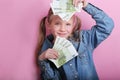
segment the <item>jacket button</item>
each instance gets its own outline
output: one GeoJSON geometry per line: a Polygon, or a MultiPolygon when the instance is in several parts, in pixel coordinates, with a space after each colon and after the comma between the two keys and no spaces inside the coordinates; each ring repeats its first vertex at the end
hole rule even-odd
{"type": "Polygon", "coordinates": [[[77,78],[77,76],[74,77],[77,78]]]}
{"type": "Polygon", "coordinates": [[[69,65],[72,66],[72,64],[69,65]]]}

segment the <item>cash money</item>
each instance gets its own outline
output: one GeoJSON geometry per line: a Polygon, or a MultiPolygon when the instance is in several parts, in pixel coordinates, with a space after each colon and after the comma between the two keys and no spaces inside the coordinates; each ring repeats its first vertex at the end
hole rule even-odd
{"type": "Polygon", "coordinates": [[[77,56],[78,54],[76,50],[70,41],[64,38],[58,37],[57,35],[57,37],[54,44],[53,49],[55,49],[57,51],[59,55],[58,59],[54,60],[56,59],[48,59],[51,61],[55,64],[58,69],[60,67],[69,61],[70,60],[77,56]]]}
{"type": "Polygon", "coordinates": [[[54,15],[58,15],[62,20],[64,20],[68,21],[76,12],[80,12],[83,6],[83,4],[81,3],[76,7],[74,7],[73,2],[73,0],[53,0],[51,4],[50,2],[50,5],[54,14],[54,15]]]}

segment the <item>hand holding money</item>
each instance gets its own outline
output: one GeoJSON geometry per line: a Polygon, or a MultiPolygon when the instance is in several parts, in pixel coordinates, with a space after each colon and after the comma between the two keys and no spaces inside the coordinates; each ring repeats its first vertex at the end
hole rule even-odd
{"type": "Polygon", "coordinates": [[[80,12],[83,6],[83,3],[81,2],[80,1],[79,5],[77,0],[53,0],[53,1],[50,5],[54,14],[54,15],[58,15],[62,20],[64,20],[68,21],[76,12],[80,12]],[[74,6],[73,3],[73,1],[75,5],[77,5],[79,6],[74,6]]]}
{"type": "Polygon", "coordinates": [[[57,37],[54,44],[53,49],[57,51],[59,56],[58,57],[55,61],[55,59],[48,59],[51,61],[55,64],[57,68],[58,68],[66,63],[70,60],[77,56],[78,54],[71,42],[64,38],[58,37],[57,35],[57,37]]]}
{"type": "Polygon", "coordinates": [[[48,49],[42,53],[39,57],[39,61],[40,60],[53,59],[57,59],[58,57],[58,52],[56,50],[52,49],[48,48],[50,49],[48,49]]]}
{"type": "Polygon", "coordinates": [[[79,6],[80,3],[83,3],[83,7],[86,7],[88,3],[87,2],[86,0],[73,0],[73,5],[75,6],[79,6]]]}

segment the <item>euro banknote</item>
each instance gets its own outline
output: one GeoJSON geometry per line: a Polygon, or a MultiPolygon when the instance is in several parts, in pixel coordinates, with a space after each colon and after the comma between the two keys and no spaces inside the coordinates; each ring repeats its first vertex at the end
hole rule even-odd
{"type": "Polygon", "coordinates": [[[70,41],[64,38],[58,37],[57,35],[57,37],[54,44],[53,49],[55,49],[58,53],[59,56],[58,59],[48,59],[51,61],[55,64],[58,69],[60,67],[69,61],[70,60],[77,56],[78,54],[76,50],[70,41]]]}
{"type": "Polygon", "coordinates": [[[75,7],[73,4],[73,0],[53,0],[50,4],[51,7],[54,14],[54,15],[58,15],[62,20],[64,20],[68,21],[76,12],[80,12],[83,6],[82,2],[81,4],[80,2],[79,5],[75,7]]]}

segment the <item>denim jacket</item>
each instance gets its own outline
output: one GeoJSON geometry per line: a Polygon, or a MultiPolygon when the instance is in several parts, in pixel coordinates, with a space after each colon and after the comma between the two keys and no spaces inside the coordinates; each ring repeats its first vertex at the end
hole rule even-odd
{"type": "MultiPolygon", "coordinates": [[[[73,45],[77,51],[79,55],[68,62],[61,67],[60,68],[56,68],[54,64],[48,60],[40,61],[39,62],[41,70],[41,76],[42,80],[99,80],[94,64],[93,59],[93,54],[92,54],[94,49],[104,40],[109,36],[112,31],[113,27],[114,27],[114,23],[112,19],[101,10],[98,8],[89,3],[85,8],[82,9],[86,11],[86,12],[92,16],[92,18],[96,21],[96,25],[95,25],[89,30],[81,30],[79,34],[80,34],[80,42],[76,42],[71,40],[71,41],[73,45]]],[[[44,51],[48,49],[53,47],[53,44],[51,42],[52,37],[50,36],[46,38],[43,44],[42,50],[40,51],[39,55],[44,51]]]]}

